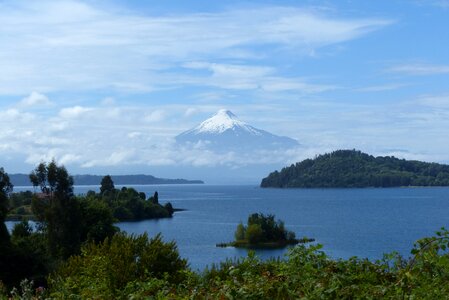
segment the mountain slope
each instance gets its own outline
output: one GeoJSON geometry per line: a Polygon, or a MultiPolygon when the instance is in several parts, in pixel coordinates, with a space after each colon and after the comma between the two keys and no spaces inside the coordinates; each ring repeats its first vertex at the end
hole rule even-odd
{"type": "Polygon", "coordinates": [[[327,188],[332,187],[336,188],[355,187],[386,187],[409,186],[449,186],[449,165],[416,161],[410,161],[393,157],[376,157],[354,150],[340,150],[327,154],[321,155],[313,159],[308,159],[285,168],[280,171],[273,172],[267,177],[262,180],[261,187],[276,187],[327,188]]]}
{"type": "Polygon", "coordinates": [[[240,120],[231,112],[227,110],[219,110],[217,113],[194,128],[179,134],[176,138],[177,142],[183,144],[189,144],[193,145],[198,143],[214,150],[263,149],[290,148],[299,145],[297,141],[287,137],[275,135],[263,130],[258,129],[240,120]]]}

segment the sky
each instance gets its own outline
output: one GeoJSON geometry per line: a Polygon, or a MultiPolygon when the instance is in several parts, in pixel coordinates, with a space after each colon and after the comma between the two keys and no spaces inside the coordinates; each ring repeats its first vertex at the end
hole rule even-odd
{"type": "Polygon", "coordinates": [[[213,177],[212,182],[226,182],[224,177],[207,175],[226,169],[250,181],[260,180],[268,171],[335,149],[358,149],[374,155],[392,155],[402,158],[444,163],[449,163],[449,0],[319,1],[60,1],[0,1],[0,164],[9,173],[29,173],[38,162],[54,159],[74,174],[126,174],[141,173],[167,177],[213,177]],[[297,139],[302,146],[295,150],[242,158],[235,153],[217,154],[196,149],[181,149],[173,142],[176,135],[195,126],[222,108],[230,110],[242,120],[258,128],[297,139]]]}

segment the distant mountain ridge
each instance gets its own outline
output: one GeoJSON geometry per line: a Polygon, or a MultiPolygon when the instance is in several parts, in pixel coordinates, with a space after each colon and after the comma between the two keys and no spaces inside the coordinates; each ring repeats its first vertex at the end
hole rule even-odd
{"type": "Polygon", "coordinates": [[[377,157],[355,150],[340,150],[330,153],[320,155],[313,159],[307,159],[285,168],[280,171],[273,172],[261,181],[261,187],[297,188],[340,188],[363,187],[388,187],[411,186],[449,186],[449,165],[407,160],[388,156],[384,157],[377,157]]]}
{"type": "MultiPolygon", "coordinates": [[[[202,180],[171,179],[162,178],[158,178],[151,175],[146,175],[140,174],[138,175],[111,175],[113,181],[115,185],[128,185],[161,184],[205,184],[202,180]]],[[[101,175],[74,175],[73,177],[75,185],[100,185],[101,179],[105,176],[101,175]]],[[[29,175],[25,174],[9,174],[10,180],[15,186],[30,186],[32,185],[29,179],[29,175]]]]}
{"type": "Polygon", "coordinates": [[[229,110],[221,109],[217,113],[194,128],[186,131],[176,136],[177,143],[184,144],[195,144],[200,143],[204,146],[216,150],[262,149],[285,148],[294,147],[300,145],[297,141],[288,137],[275,135],[263,130],[254,127],[240,120],[229,110]]]}

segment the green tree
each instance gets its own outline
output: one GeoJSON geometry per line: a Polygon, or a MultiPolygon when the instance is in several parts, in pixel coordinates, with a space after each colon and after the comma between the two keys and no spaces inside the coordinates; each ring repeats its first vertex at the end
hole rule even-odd
{"type": "Polygon", "coordinates": [[[244,225],[240,222],[237,227],[235,234],[235,239],[236,241],[243,240],[245,237],[245,230],[246,230],[244,225]]]}
{"type": "Polygon", "coordinates": [[[12,192],[13,186],[10,182],[8,174],[4,170],[3,168],[0,168],[0,282],[3,281],[6,283],[9,283],[11,279],[12,264],[11,260],[12,250],[10,240],[10,236],[4,222],[6,218],[8,211],[9,194],[12,192]]]}
{"type": "Polygon", "coordinates": [[[9,196],[13,189],[13,185],[11,183],[8,175],[3,168],[0,168],[0,247],[9,243],[9,234],[6,227],[4,223],[8,212],[9,207],[8,202],[9,204],[9,196]]]}
{"type": "Polygon", "coordinates": [[[110,175],[107,175],[103,177],[101,181],[100,193],[103,194],[104,194],[108,192],[113,192],[115,189],[114,183],[110,175]]]}
{"type": "Polygon", "coordinates": [[[115,220],[110,209],[105,202],[96,200],[95,198],[80,197],[78,200],[80,206],[82,219],[82,223],[80,240],[83,242],[85,241],[102,242],[106,238],[111,238],[119,230],[114,225],[115,220]]]}
{"type": "Polygon", "coordinates": [[[251,224],[250,226],[249,224],[245,233],[245,239],[251,244],[255,244],[260,243],[263,239],[263,231],[260,225],[258,224],[251,224]]]}
{"type": "Polygon", "coordinates": [[[48,164],[40,163],[30,175],[30,179],[35,187],[40,187],[42,193],[40,197],[35,197],[32,206],[33,212],[39,219],[46,234],[50,252],[53,256],[58,257],[66,258],[79,251],[80,243],[81,216],[79,204],[76,200],[73,193],[73,179],[68,173],[64,166],[58,166],[54,160],[48,164]]]}

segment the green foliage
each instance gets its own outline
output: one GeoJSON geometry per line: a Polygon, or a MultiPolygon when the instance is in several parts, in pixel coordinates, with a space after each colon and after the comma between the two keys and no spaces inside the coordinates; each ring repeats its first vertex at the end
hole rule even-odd
{"type": "Polygon", "coordinates": [[[159,204],[158,199],[158,194],[157,192],[147,200],[145,193],[141,192],[140,193],[133,188],[122,187],[120,190],[116,189],[108,189],[101,193],[95,193],[93,190],[88,192],[87,197],[93,201],[101,202],[111,209],[114,218],[120,221],[134,221],[146,219],[161,218],[165,218],[172,217],[174,210],[172,206],[169,202],[164,205],[159,204]]]}
{"type": "Polygon", "coordinates": [[[73,194],[73,179],[68,173],[64,166],[58,166],[55,161],[48,163],[40,163],[30,175],[30,179],[35,187],[40,187],[42,193],[39,198],[35,197],[32,202],[32,209],[46,234],[48,242],[49,250],[52,256],[66,258],[73,254],[78,252],[81,242],[80,236],[81,222],[81,216],[79,204],[76,200],[73,194]]]}
{"type": "Polygon", "coordinates": [[[240,222],[237,227],[235,234],[235,240],[243,240],[245,237],[245,233],[246,229],[244,225],[240,222]]]}
{"type": "MultiPolygon", "coordinates": [[[[81,255],[73,256],[55,272],[50,277],[50,285],[46,296],[56,299],[446,299],[449,294],[449,232],[443,228],[436,236],[419,240],[412,250],[412,259],[404,259],[396,253],[386,254],[383,259],[375,262],[354,257],[346,260],[342,259],[333,260],[324,253],[320,244],[299,245],[290,249],[285,259],[260,261],[251,250],[247,258],[235,260],[227,260],[199,274],[188,271],[186,261],[180,258],[174,243],[164,243],[159,235],[149,240],[147,236],[128,236],[120,233],[101,243],[89,243],[82,248],[81,255]]],[[[43,290],[35,291],[29,281],[22,283],[21,293],[14,291],[12,299],[33,299],[41,299],[43,290]]],[[[5,289],[2,296],[6,298],[5,289]]]]}
{"type": "Polygon", "coordinates": [[[85,241],[102,242],[106,238],[111,238],[118,230],[118,228],[114,226],[115,218],[113,217],[111,209],[103,202],[95,199],[84,197],[77,198],[80,207],[81,217],[80,240],[85,241]]]}
{"type": "Polygon", "coordinates": [[[260,243],[264,241],[264,233],[260,225],[261,224],[251,224],[246,228],[245,235],[245,239],[251,244],[256,244],[260,243]]]}
{"type": "Polygon", "coordinates": [[[18,208],[18,207],[31,205],[31,201],[34,194],[30,191],[22,191],[20,192],[16,193],[11,193],[10,196],[9,201],[9,205],[11,209],[18,208]]]}
{"type": "Polygon", "coordinates": [[[110,175],[106,175],[108,176],[104,176],[101,181],[100,192],[102,194],[109,192],[111,192],[115,190],[115,188],[114,184],[110,175]]]}
{"type": "Polygon", "coordinates": [[[158,192],[156,191],[153,196],[153,197],[150,198],[151,202],[155,204],[159,204],[158,192]]]}
{"type": "MultiPolygon", "coordinates": [[[[139,236],[130,236],[122,234],[116,234],[113,238],[97,244],[91,243],[83,247],[81,255],[72,257],[55,273],[50,278],[50,285],[52,289],[52,296],[59,299],[71,299],[73,294],[80,298],[110,299],[127,298],[130,286],[134,286],[133,282],[145,282],[160,279],[175,284],[182,282],[185,278],[187,270],[187,261],[180,258],[174,242],[167,243],[163,242],[160,235],[150,239],[146,234],[139,236]]],[[[138,283],[134,288],[142,286],[138,283]]]]}
{"type": "Polygon", "coordinates": [[[8,243],[9,235],[4,224],[5,219],[9,209],[9,196],[13,189],[13,186],[10,181],[8,175],[3,168],[0,168],[0,245],[8,243]]]}
{"type": "Polygon", "coordinates": [[[10,182],[8,174],[4,170],[3,168],[0,168],[0,282],[2,281],[6,284],[10,284],[12,281],[9,274],[12,270],[12,265],[11,258],[13,254],[13,250],[12,246],[10,242],[10,236],[8,231],[4,222],[6,218],[9,208],[9,196],[13,189],[13,186],[10,182]]]}
{"type": "Polygon", "coordinates": [[[253,213],[248,217],[247,226],[245,226],[241,223],[238,224],[235,234],[235,242],[227,244],[219,244],[216,246],[232,246],[236,247],[259,246],[265,246],[268,248],[282,247],[291,244],[297,244],[299,241],[295,239],[295,233],[285,229],[284,223],[280,220],[276,221],[274,215],[266,215],[257,213],[253,213]]]}
{"type": "MultiPolygon", "coordinates": [[[[41,193],[33,195],[30,201],[30,192],[18,193],[14,199],[9,199],[9,203],[14,203],[18,205],[27,204],[28,210],[30,202],[37,222],[36,230],[26,221],[16,224],[12,232],[11,244],[8,237],[8,243],[0,243],[0,278],[8,287],[17,286],[23,278],[30,278],[37,284],[45,284],[47,275],[63,260],[74,254],[78,254],[82,243],[87,241],[100,242],[113,236],[118,230],[113,224],[115,220],[112,215],[111,209],[103,202],[86,197],[74,197],[73,192],[73,181],[64,167],[60,167],[54,161],[48,164],[42,163],[38,165],[31,175],[34,185],[40,187],[41,193]]],[[[13,211],[19,210],[25,206],[20,206],[13,211]]]]}
{"type": "Polygon", "coordinates": [[[409,186],[449,186],[449,165],[416,161],[409,161],[392,157],[376,157],[354,150],[339,150],[331,153],[317,156],[315,159],[307,159],[285,168],[280,171],[273,172],[261,182],[261,187],[299,187],[303,188],[324,187],[328,188],[335,187],[386,187],[409,186]]]}

